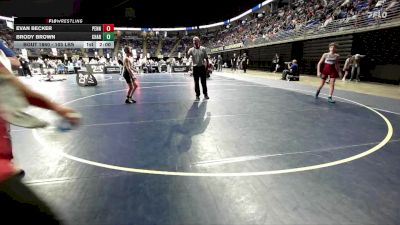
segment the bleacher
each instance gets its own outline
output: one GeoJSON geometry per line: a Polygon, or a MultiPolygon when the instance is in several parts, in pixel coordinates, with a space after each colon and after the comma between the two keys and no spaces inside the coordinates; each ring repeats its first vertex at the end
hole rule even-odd
{"type": "Polygon", "coordinates": [[[379,25],[386,23],[398,21],[400,9],[400,5],[396,0],[388,1],[382,1],[379,5],[377,1],[368,1],[364,0],[356,1],[339,1],[327,0],[325,5],[318,1],[294,1],[291,7],[286,6],[278,9],[271,13],[266,13],[263,17],[251,18],[245,20],[232,22],[229,28],[222,27],[214,32],[214,37],[206,44],[210,48],[214,48],[239,43],[243,43],[246,47],[261,45],[266,45],[278,42],[304,39],[304,37],[315,36],[321,37],[328,36],[337,32],[345,32],[350,33],[356,29],[363,29],[379,25]]]}
{"type": "Polygon", "coordinates": [[[147,53],[149,53],[151,57],[156,57],[156,50],[158,45],[159,39],[159,37],[149,37],[146,39],[147,43],[147,53]]]}
{"type": "Polygon", "coordinates": [[[163,44],[161,48],[161,54],[164,56],[168,56],[168,55],[171,51],[175,44],[177,40],[177,37],[166,37],[168,38],[164,38],[163,44]]]}

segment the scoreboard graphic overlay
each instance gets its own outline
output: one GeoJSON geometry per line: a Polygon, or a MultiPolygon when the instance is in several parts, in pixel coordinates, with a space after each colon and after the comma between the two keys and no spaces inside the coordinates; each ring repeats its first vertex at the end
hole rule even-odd
{"type": "Polygon", "coordinates": [[[86,19],[70,19],[62,18],[58,19],[50,18],[15,18],[13,39],[15,48],[93,48],[104,49],[109,48],[114,49],[114,24],[109,24],[91,23],[86,19]]]}

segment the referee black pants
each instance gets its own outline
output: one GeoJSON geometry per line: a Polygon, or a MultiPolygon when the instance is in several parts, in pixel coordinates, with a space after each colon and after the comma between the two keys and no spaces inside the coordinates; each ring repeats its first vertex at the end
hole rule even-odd
{"type": "Polygon", "coordinates": [[[194,66],[193,69],[193,75],[195,84],[195,88],[196,96],[200,96],[199,78],[200,78],[202,86],[203,93],[204,95],[208,95],[206,81],[206,70],[205,66],[194,66]]]}

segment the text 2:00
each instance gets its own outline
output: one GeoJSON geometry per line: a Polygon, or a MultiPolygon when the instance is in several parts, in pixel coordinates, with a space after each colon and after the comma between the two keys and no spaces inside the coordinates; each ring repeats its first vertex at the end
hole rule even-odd
{"type": "Polygon", "coordinates": [[[112,45],[112,43],[106,42],[99,42],[99,46],[102,47],[111,47],[112,45]]]}

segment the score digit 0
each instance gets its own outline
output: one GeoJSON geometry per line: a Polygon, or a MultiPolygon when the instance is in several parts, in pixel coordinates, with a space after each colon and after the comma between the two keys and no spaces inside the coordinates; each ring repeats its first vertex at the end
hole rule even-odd
{"type": "Polygon", "coordinates": [[[103,24],[103,32],[114,32],[114,24],[103,24]]]}
{"type": "Polygon", "coordinates": [[[102,40],[105,41],[114,41],[114,33],[112,32],[104,32],[103,35],[102,40]]]}

